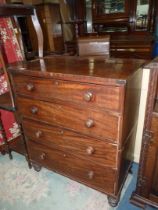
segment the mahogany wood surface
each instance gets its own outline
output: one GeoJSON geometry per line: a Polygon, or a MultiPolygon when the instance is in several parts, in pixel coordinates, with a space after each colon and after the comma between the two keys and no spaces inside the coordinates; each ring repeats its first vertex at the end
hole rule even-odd
{"type": "Polygon", "coordinates": [[[113,194],[114,192],[114,185],[116,177],[116,171],[110,167],[102,167],[99,165],[95,163],[89,161],[89,162],[84,159],[76,157],[69,153],[65,153],[60,150],[54,149],[36,144],[30,141],[28,143],[30,155],[31,160],[35,161],[42,165],[72,178],[78,181],[82,182],[103,192],[107,192],[109,194],[113,194]]]}
{"type": "Polygon", "coordinates": [[[97,163],[101,164],[105,166],[117,167],[116,161],[117,153],[117,148],[115,144],[104,142],[106,141],[100,141],[97,139],[88,137],[83,135],[76,132],[71,131],[62,127],[51,126],[43,123],[38,124],[40,123],[38,121],[34,121],[26,119],[24,119],[23,124],[26,135],[28,138],[37,143],[39,143],[43,145],[48,146],[51,148],[55,148],[63,150],[65,152],[71,153],[75,155],[78,155],[80,159],[81,158],[83,157],[89,161],[93,161],[97,163]]]}
{"type": "Polygon", "coordinates": [[[46,99],[51,101],[55,100],[64,100],[78,104],[79,103],[87,107],[97,107],[104,110],[110,110],[120,112],[122,111],[122,106],[121,108],[120,100],[122,100],[121,89],[120,87],[115,87],[99,85],[96,86],[95,84],[74,82],[54,79],[45,79],[41,80],[40,78],[36,78],[28,76],[15,75],[14,77],[16,93],[19,95],[22,95],[44,100],[46,99]],[[47,92],[45,92],[45,89],[47,89],[47,92]]]}
{"type": "Polygon", "coordinates": [[[104,140],[106,138],[110,140],[108,141],[112,141],[115,142],[119,140],[119,129],[120,125],[119,121],[121,120],[118,115],[114,113],[102,112],[98,110],[83,108],[85,107],[72,106],[68,104],[66,105],[55,103],[50,103],[37,100],[29,99],[21,97],[17,97],[17,105],[19,113],[22,116],[27,117],[31,119],[39,120],[45,122],[47,122],[54,125],[56,124],[60,126],[63,126],[69,129],[76,131],[80,130],[83,134],[93,137],[97,137],[104,140]]]}
{"type": "Polygon", "coordinates": [[[103,57],[97,58],[61,57],[57,57],[33,61],[14,64],[8,68],[12,82],[18,114],[20,120],[27,140],[28,154],[33,165],[43,166],[76,180],[109,195],[109,202],[113,205],[117,205],[122,187],[131,165],[131,160],[127,155],[129,152],[133,141],[132,136],[134,134],[137,122],[137,113],[139,101],[140,89],[141,79],[141,72],[139,69],[147,62],[143,60],[121,59],[108,59],[103,57]]]}
{"type": "Polygon", "coordinates": [[[80,37],[77,39],[78,45],[78,52],[79,56],[88,56],[92,55],[97,56],[103,55],[109,57],[110,53],[110,49],[109,51],[110,45],[110,36],[108,35],[104,36],[101,37],[99,36],[94,36],[80,37]]]}
{"type": "Polygon", "coordinates": [[[123,85],[131,74],[133,74],[139,67],[143,66],[146,61],[145,60],[125,59],[120,59],[112,58],[110,59],[102,57],[100,58],[85,58],[66,56],[53,56],[46,58],[42,59],[38,59],[31,62],[21,62],[10,65],[9,70],[13,70],[14,73],[18,73],[22,72],[22,74],[27,75],[43,77],[49,78],[75,81],[92,83],[96,84],[113,85],[119,86],[123,85]]]}

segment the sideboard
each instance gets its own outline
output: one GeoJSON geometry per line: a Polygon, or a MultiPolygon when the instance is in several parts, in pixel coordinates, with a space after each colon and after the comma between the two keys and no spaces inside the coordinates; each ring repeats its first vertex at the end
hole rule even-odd
{"type": "Polygon", "coordinates": [[[22,124],[26,140],[26,151],[28,158],[34,168],[39,171],[42,166],[73,179],[108,195],[108,199],[111,206],[116,206],[119,200],[121,190],[131,165],[130,154],[136,129],[141,85],[142,71],[142,65],[144,65],[145,60],[123,59],[87,58],[57,56],[38,60],[14,64],[9,67],[10,77],[15,97],[15,101],[19,118],[22,124]]]}

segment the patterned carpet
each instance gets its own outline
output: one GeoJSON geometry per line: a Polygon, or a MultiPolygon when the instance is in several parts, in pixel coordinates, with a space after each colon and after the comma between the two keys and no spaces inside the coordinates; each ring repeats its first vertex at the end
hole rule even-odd
{"type": "MultiPolygon", "coordinates": [[[[128,208],[122,206],[122,202],[126,203],[124,196],[126,190],[130,184],[132,179],[132,175],[129,175],[124,187],[122,194],[120,203],[117,208],[113,208],[108,205],[107,199],[105,195],[83,185],[62,176],[43,168],[39,173],[33,170],[28,169],[27,164],[23,156],[13,153],[14,159],[10,161],[8,156],[0,156],[0,210],[109,210],[116,209],[123,210],[128,208]]],[[[130,209],[139,209],[134,207],[133,207],[130,209]]]]}

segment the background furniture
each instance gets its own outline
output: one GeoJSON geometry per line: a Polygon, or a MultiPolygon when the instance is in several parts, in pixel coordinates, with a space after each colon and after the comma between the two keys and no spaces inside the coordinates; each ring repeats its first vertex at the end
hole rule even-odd
{"type": "Polygon", "coordinates": [[[110,40],[110,36],[106,35],[107,36],[99,37],[95,37],[97,36],[91,37],[79,37],[77,41],[78,41],[78,55],[81,56],[102,56],[109,57],[110,40]]]}
{"type": "MultiPolygon", "coordinates": [[[[79,18],[86,20],[89,26],[91,23],[92,27],[91,32],[95,32],[99,35],[105,35],[109,34],[111,38],[110,39],[110,55],[113,57],[121,57],[149,59],[153,58],[153,49],[155,40],[154,39],[156,30],[156,26],[158,14],[158,6],[156,0],[150,0],[145,2],[136,0],[119,0],[121,1],[113,0],[91,0],[80,2],[80,8],[84,8],[83,11],[87,11],[87,16],[85,12],[79,18]],[[91,9],[91,15],[89,14],[91,9]]],[[[72,4],[74,9],[78,3],[72,0],[75,4],[72,4]]],[[[88,33],[90,33],[90,29],[88,29],[88,33]]]]}
{"type": "Polygon", "coordinates": [[[144,61],[140,60],[102,59],[104,58],[89,60],[88,58],[56,56],[58,57],[44,58],[45,68],[43,71],[39,60],[28,62],[20,65],[10,65],[9,70],[16,100],[18,115],[23,126],[32,165],[38,170],[43,166],[76,180],[102,192],[106,193],[109,197],[109,202],[112,206],[116,206],[120,195],[121,189],[131,165],[129,154],[135,133],[140,92],[142,71],[138,69],[143,65],[144,61]]]}
{"type": "MultiPolygon", "coordinates": [[[[43,32],[44,38],[44,53],[45,55],[49,54],[53,52],[58,53],[63,53],[64,49],[64,44],[62,28],[61,22],[60,7],[59,3],[45,3],[43,4],[39,4],[35,6],[37,13],[38,18],[43,32]]],[[[31,29],[30,34],[31,40],[33,48],[36,49],[37,49],[38,45],[35,46],[35,38],[33,37],[34,33],[31,32],[33,32],[31,29]]],[[[32,28],[30,27],[29,27],[30,29],[32,28]]]]}
{"type": "Polygon", "coordinates": [[[116,1],[104,0],[100,1],[96,0],[92,0],[92,12],[93,26],[98,33],[107,33],[111,34],[111,56],[118,57],[127,57],[140,58],[151,59],[153,56],[154,37],[155,27],[156,16],[157,4],[155,0],[150,0],[145,3],[141,3],[141,1],[135,0],[126,0],[116,1]]]}
{"type": "Polygon", "coordinates": [[[140,207],[145,207],[146,204],[148,204],[158,208],[158,58],[155,59],[155,60],[145,67],[145,68],[150,70],[150,78],[149,85],[147,102],[145,118],[143,135],[142,138],[142,142],[141,155],[138,175],[137,180],[137,184],[135,192],[134,191],[131,198],[131,202],[136,205],[140,207]]]}

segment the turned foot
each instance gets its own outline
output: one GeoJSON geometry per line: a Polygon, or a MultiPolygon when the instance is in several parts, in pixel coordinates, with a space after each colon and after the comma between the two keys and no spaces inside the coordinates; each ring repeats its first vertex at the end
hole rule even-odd
{"type": "MultiPolygon", "coordinates": [[[[7,154],[6,150],[2,150],[0,151],[2,155],[6,155],[7,154]]],[[[8,155],[9,153],[9,158],[12,159],[13,159],[13,158],[10,150],[9,152],[8,155]]]]}
{"type": "Polygon", "coordinates": [[[33,163],[32,165],[35,171],[39,172],[40,171],[42,167],[40,165],[33,163]]]}
{"type": "Polygon", "coordinates": [[[108,202],[111,207],[116,207],[118,203],[119,200],[116,198],[109,196],[108,197],[108,202]]]}
{"type": "Polygon", "coordinates": [[[4,151],[3,149],[1,152],[2,155],[5,155],[6,153],[5,149],[4,151]]]}
{"type": "Polygon", "coordinates": [[[25,158],[28,164],[29,169],[33,168],[32,167],[32,165],[30,159],[27,157],[29,156],[25,154],[25,158]]]}

